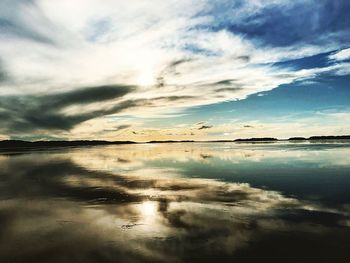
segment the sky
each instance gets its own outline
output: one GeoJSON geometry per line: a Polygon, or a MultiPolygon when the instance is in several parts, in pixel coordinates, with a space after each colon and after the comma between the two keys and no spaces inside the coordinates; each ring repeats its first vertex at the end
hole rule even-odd
{"type": "Polygon", "coordinates": [[[0,0],[0,139],[46,140],[65,139],[90,139],[146,141],[153,140],[213,140],[255,137],[269,137],[286,138],[294,136],[331,135],[350,135],[350,1],[346,0],[134,0],[0,0]]]}

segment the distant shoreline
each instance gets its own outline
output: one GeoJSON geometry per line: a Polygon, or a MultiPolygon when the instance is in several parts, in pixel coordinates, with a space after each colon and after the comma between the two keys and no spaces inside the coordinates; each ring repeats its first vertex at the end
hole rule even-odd
{"type": "Polygon", "coordinates": [[[308,138],[300,137],[292,137],[288,139],[280,139],[268,137],[258,138],[243,138],[232,140],[216,140],[204,141],[184,140],[176,141],[172,140],[160,141],[138,142],[130,141],[112,141],[96,140],[92,140],[56,141],[37,141],[29,142],[31,141],[13,140],[6,140],[0,141],[0,150],[26,149],[30,150],[40,148],[48,148],[71,147],[92,146],[115,145],[135,144],[168,143],[205,143],[207,142],[218,143],[220,142],[225,143],[229,142],[240,143],[248,142],[255,143],[279,142],[282,141],[294,142],[311,141],[333,141],[350,140],[350,135],[343,135],[341,136],[312,136],[308,138]]]}

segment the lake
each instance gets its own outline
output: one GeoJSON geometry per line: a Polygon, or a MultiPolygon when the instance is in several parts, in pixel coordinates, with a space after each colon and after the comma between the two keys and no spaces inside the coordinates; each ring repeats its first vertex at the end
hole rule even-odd
{"type": "Polygon", "coordinates": [[[269,143],[189,143],[120,145],[9,152],[0,152],[0,262],[260,262],[350,262],[350,142],[336,143],[300,143],[276,142],[269,143]]]}

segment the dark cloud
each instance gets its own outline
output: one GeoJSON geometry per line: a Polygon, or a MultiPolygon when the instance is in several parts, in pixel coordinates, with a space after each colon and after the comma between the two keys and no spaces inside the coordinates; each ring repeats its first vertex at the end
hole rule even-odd
{"type": "Polygon", "coordinates": [[[130,125],[120,125],[118,126],[117,126],[113,128],[109,129],[105,129],[104,131],[118,131],[126,129],[132,126],[130,125]]]}
{"type": "Polygon", "coordinates": [[[38,129],[55,130],[69,130],[78,124],[93,118],[116,113],[128,108],[136,106],[139,102],[135,101],[124,101],[109,107],[80,113],[73,115],[68,115],[62,112],[66,107],[85,104],[102,102],[120,98],[132,91],[136,88],[132,86],[110,85],[112,86],[104,86],[84,88],[72,91],[51,95],[29,96],[14,96],[0,97],[0,114],[2,121],[0,128],[13,132],[26,132],[38,129]]]}
{"type": "Polygon", "coordinates": [[[243,90],[243,88],[237,88],[231,87],[233,88],[221,88],[214,90],[217,92],[234,92],[243,90]]]}
{"type": "Polygon", "coordinates": [[[2,60],[0,58],[0,83],[3,82],[5,82],[8,78],[8,76],[4,68],[2,60]]]}
{"type": "MultiPolygon", "coordinates": [[[[196,97],[190,96],[164,96],[151,99],[121,100],[125,95],[134,91],[137,86],[113,85],[108,86],[88,87],[62,93],[43,95],[9,96],[0,96],[0,116],[1,120],[0,127],[0,131],[7,133],[12,136],[16,136],[22,133],[28,133],[39,130],[54,131],[69,131],[77,125],[88,120],[113,114],[119,113],[129,108],[142,107],[157,107],[159,104],[164,105],[175,101],[192,100],[196,97]],[[101,103],[100,108],[88,109],[84,109],[77,113],[73,114],[68,114],[62,111],[68,107],[86,105],[92,103],[101,103]],[[102,104],[104,102],[112,101],[117,99],[116,103],[102,104]]],[[[129,126],[121,125],[112,130],[119,130],[128,128],[129,126]]]]}
{"type": "Polygon", "coordinates": [[[192,61],[192,59],[179,59],[181,60],[172,61],[174,62],[170,63],[168,67],[175,67],[181,64],[182,64],[192,61]]]}
{"type": "Polygon", "coordinates": [[[251,58],[249,55],[241,55],[243,56],[238,56],[236,57],[237,59],[245,62],[249,62],[251,58]]]}
{"type": "Polygon", "coordinates": [[[66,93],[51,95],[45,97],[46,103],[43,104],[42,107],[57,108],[57,109],[75,104],[85,104],[108,100],[123,96],[135,89],[131,86],[111,85],[109,86],[101,86],[89,88],[80,89],[71,91],[66,93]]]}
{"type": "Polygon", "coordinates": [[[168,64],[162,71],[157,78],[157,87],[162,87],[166,85],[166,80],[167,76],[179,75],[180,74],[176,69],[176,67],[180,65],[191,61],[191,59],[178,59],[180,60],[176,60],[168,64]]]}
{"type": "Polygon", "coordinates": [[[202,126],[198,128],[198,130],[207,129],[209,129],[213,127],[212,125],[202,125],[202,126]]]}
{"type": "MultiPolygon", "coordinates": [[[[214,92],[216,93],[225,92],[236,92],[240,91],[244,89],[241,83],[236,79],[225,79],[218,81],[207,84],[204,86],[208,86],[213,87],[211,86],[217,87],[214,92]]],[[[220,97],[220,96],[221,95],[217,96],[220,97]]]]}
{"type": "Polygon", "coordinates": [[[191,100],[197,97],[191,96],[169,96],[167,97],[161,97],[153,99],[155,100],[161,100],[172,101],[187,100],[191,100]]]}
{"type": "Polygon", "coordinates": [[[223,79],[225,80],[218,81],[213,83],[213,85],[230,85],[234,82],[238,80],[232,79],[223,79]]]}
{"type": "Polygon", "coordinates": [[[120,125],[115,128],[117,130],[121,130],[126,129],[132,126],[130,125],[120,125]]]}
{"type": "Polygon", "coordinates": [[[5,74],[2,70],[1,72],[1,67],[0,69],[0,82],[3,82],[7,79],[5,74]]]}

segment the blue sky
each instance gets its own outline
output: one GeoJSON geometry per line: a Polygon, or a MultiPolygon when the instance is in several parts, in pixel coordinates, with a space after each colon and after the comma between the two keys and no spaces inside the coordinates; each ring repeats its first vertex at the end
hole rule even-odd
{"type": "Polygon", "coordinates": [[[45,139],[59,138],[72,139],[124,139],[141,141],[171,139],[232,139],[240,137],[273,136],[281,138],[322,134],[350,134],[350,29],[350,1],[282,0],[261,1],[195,0],[112,1],[82,0],[2,0],[0,6],[0,138],[45,139]]]}

